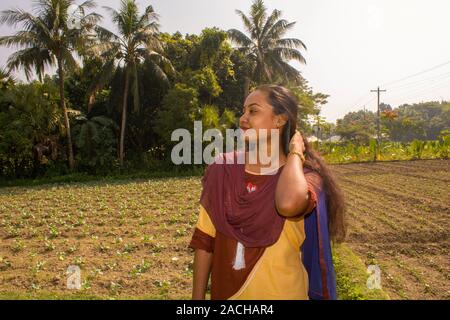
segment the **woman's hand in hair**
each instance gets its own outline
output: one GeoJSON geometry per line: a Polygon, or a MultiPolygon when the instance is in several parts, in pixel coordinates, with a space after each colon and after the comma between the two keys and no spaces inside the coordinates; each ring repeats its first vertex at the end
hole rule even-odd
{"type": "Polygon", "coordinates": [[[299,152],[303,154],[305,150],[305,145],[302,136],[298,130],[297,129],[295,133],[293,136],[290,141],[289,146],[289,150],[290,152],[293,151],[299,152]]]}
{"type": "MultiPolygon", "coordinates": [[[[308,185],[303,170],[303,166],[299,164],[299,159],[297,155],[292,156],[288,156],[286,162],[278,180],[275,192],[275,200],[276,208],[279,214],[285,217],[293,217],[303,213],[308,208],[309,200],[309,194],[308,185]]],[[[291,139],[289,146],[289,152],[298,152],[303,154],[305,150],[305,145],[302,136],[297,130],[291,139]]]]}

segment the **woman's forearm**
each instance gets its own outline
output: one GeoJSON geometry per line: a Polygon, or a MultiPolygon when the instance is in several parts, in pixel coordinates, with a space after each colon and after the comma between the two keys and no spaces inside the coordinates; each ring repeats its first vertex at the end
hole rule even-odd
{"type": "Polygon", "coordinates": [[[276,188],[275,195],[276,208],[280,214],[286,217],[291,217],[299,214],[307,208],[309,197],[307,181],[303,172],[303,167],[301,161],[297,155],[293,154],[288,156],[282,172],[280,175],[276,188]]]}
{"type": "Polygon", "coordinates": [[[204,300],[211,269],[213,253],[211,253],[201,249],[196,249],[194,257],[193,276],[193,283],[192,300],[204,300]]]}

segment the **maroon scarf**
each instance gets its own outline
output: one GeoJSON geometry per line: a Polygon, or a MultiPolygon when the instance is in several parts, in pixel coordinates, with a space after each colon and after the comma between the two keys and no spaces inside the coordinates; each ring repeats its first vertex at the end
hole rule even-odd
{"type": "Polygon", "coordinates": [[[202,180],[203,189],[200,199],[200,203],[205,209],[209,215],[217,231],[235,239],[240,242],[246,247],[266,247],[275,243],[278,239],[284,226],[285,218],[277,213],[275,205],[275,191],[278,178],[282,171],[283,166],[273,175],[269,175],[264,183],[256,192],[248,193],[245,186],[244,176],[245,172],[245,164],[237,164],[237,151],[219,155],[224,159],[222,164],[215,162],[208,166],[202,180]],[[234,163],[230,162],[234,159],[234,163]]]}

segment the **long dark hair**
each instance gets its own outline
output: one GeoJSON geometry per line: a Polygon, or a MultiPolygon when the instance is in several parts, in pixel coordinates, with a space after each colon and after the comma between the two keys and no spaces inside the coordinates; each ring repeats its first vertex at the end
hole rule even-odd
{"type": "MultiPolygon", "coordinates": [[[[346,209],[345,200],[341,189],[333,172],[319,152],[314,150],[313,146],[309,143],[302,131],[299,129],[305,145],[305,161],[304,166],[318,173],[321,177],[326,194],[328,218],[328,226],[330,237],[333,242],[341,242],[345,240],[347,227],[345,213],[346,209]]],[[[276,85],[261,85],[254,90],[259,90],[265,93],[269,103],[273,108],[275,115],[284,114],[287,116],[287,122],[283,127],[281,135],[284,153],[287,155],[289,148],[289,143],[297,128],[297,117],[299,106],[297,98],[291,91],[284,87],[276,85]]]]}

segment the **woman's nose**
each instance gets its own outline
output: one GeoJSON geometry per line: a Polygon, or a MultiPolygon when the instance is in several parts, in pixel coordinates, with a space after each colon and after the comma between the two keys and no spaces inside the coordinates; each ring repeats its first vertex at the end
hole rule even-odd
{"type": "Polygon", "coordinates": [[[240,124],[247,123],[247,120],[246,115],[244,112],[239,119],[239,122],[240,124]]]}

